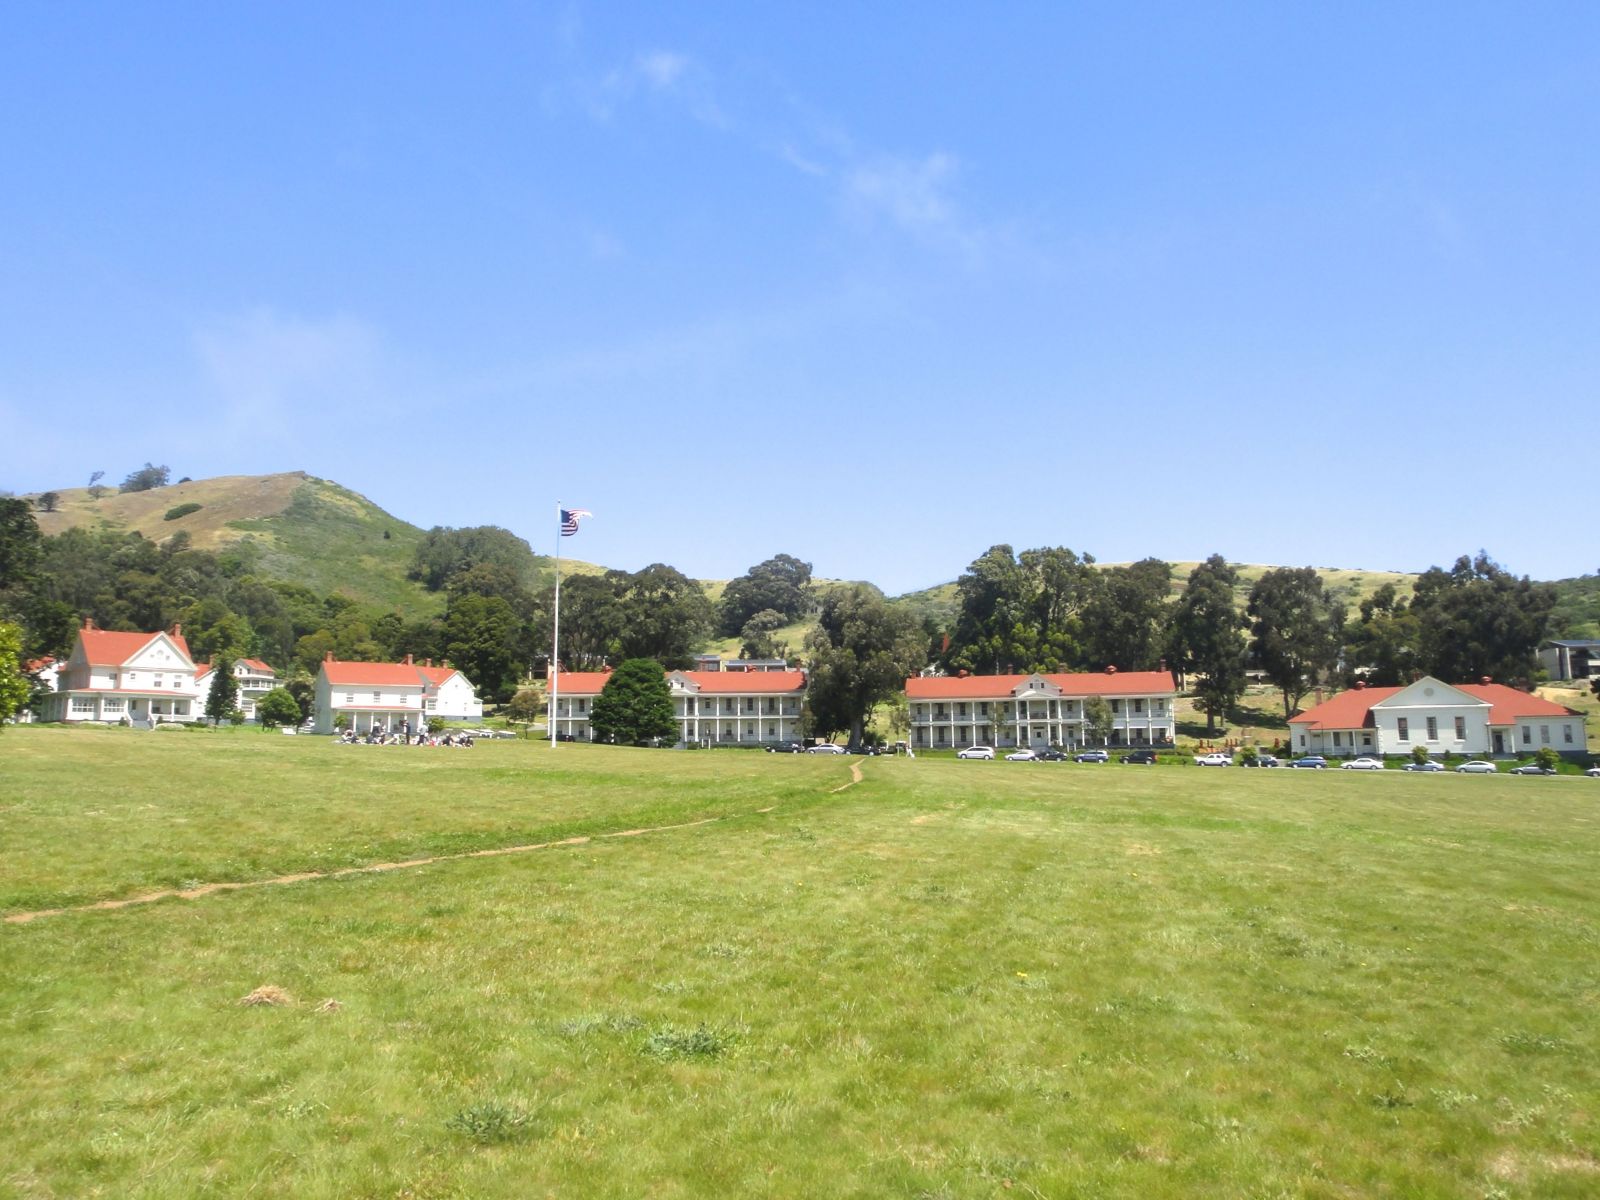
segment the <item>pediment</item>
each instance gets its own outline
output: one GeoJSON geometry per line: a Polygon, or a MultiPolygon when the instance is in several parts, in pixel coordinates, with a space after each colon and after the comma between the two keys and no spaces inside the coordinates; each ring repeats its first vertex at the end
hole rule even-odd
{"type": "Polygon", "coordinates": [[[1426,676],[1402,688],[1396,694],[1372,705],[1374,709],[1458,707],[1489,708],[1488,703],[1430,676],[1426,676]]]}

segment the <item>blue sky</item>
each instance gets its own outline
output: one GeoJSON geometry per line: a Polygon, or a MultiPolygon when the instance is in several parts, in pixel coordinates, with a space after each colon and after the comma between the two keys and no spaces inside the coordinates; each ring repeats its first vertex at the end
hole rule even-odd
{"type": "Polygon", "coordinates": [[[780,550],[896,592],[948,580],[991,544],[1068,545],[1107,561],[1146,556],[1419,570],[1483,547],[1512,568],[1548,579],[1595,570],[1593,445],[1600,402],[1600,6],[1576,5],[413,5],[9,4],[0,16],[0,484],[24,492],[120,476],[150,459],[192,476],[302,469],[344,483],[418,525],[500,523],[550,551],[557,498],[597,513],[565,550],[618,567],[665,561],[702,578],[732,575],[780,550]]]}

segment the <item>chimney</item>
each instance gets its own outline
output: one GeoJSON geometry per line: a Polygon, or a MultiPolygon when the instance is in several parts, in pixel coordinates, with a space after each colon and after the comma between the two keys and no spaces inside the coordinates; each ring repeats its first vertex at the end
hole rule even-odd
{"type": "Polygon", "coordinates": [[[1314,704],[1321,705],[1324,700],[1324,689],[1319,686],[1314,689],[1314,704]]]}
{"type": "Polygon", "coordinates": [[[430,656],[429,658],[425,659],[425,667],[432,668],[433,664],[433,660],[430,656]]]}
{"type": "Polygon", "coordinates": [[[1117,673],[1118,669],[1114,664],[1108,664],[1105,668],[1105,673],[1109,675],[1113,675],[1117,673]]]}
{"type": "Polygon", "coordinates": [[[1357,679],[1354,684],[1354,690],[1365,690],[1367,684],[1364,679],[1357,679]]]}
{"type": "Polygon", "coordinates": [[[968,669],[962,668],[957,671],[957,678],[966,678],[968,675],[968,669]]]}
{"type": "Polygon", "coordinates": [[[414,665],[412,654],[408,653],[405,657],[404,664],[410,666],[414,665]]]}
{"type": "Polygon", "coordinates": [[[170,635],[174,637],[182,636],[182,628],[181,623],[174,622],[170,630],[170,635]]]}
{"type": "Polygon", "coordinates": [[[92,631],[96,629],[95,623],[93,622],[92,617],[86,615],[83,620],[81,628],[86,631],[92,631]]]}
{"type": "Polygon", "coordinates": [[[326,652],[324,663],[334,663],[334,655],[332,649],[326,652]]]}
{"type": "Polygon", "coordinates": [[[1493,682],[1492,677],[1486,674],[1481,676],[1479,682],[1483,685],[1488,685],[1493,682]]]}
{"type": "Polygon", "coordinates": [[[1164,673],[1168,671],[1168,664],[1167,659],[1163,657],[1164,658],[1159,659],[1158,670],[1164,673]]]}

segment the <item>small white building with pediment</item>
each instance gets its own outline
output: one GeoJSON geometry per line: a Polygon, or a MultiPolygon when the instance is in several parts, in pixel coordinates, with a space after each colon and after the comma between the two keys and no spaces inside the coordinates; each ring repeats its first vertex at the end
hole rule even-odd
{"type": "Polygon", "coordinates": [[[1087,745],[1085,704],[1096,695],[1106,701],[1111,718],[1108,746],[1170,746],[1175,726],[1176,683],[1170,671],[1119,672],[1113,667],[1103,672],[933,676],[907,679],[905,689],[909,710],[912,745],[918,749],[958,748],[974,745],[1005,747],[1078,747],[1087,745]]]}

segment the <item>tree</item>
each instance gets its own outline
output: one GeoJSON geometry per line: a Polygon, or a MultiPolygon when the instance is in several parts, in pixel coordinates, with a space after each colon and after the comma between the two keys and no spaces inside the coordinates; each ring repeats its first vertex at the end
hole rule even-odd
{"type": "Polygon", "coordinates": [[[1170,649],[1186,673],[1199,676],[1195,686],[1198,707],[1207,714],[1207,735],[1215,737],[1217,716],[1225,716],[1243,693],[1245,685],[1245,648],[1242,632],[1242,620],[1233,600],[1237,574],[1221,555],[1214,554],[1193,570],[1175,612],[1170,649]]]}
{"type": "Polygon", "coordinates": [[[596,740],[636,745],[642,745],[658,739],[676,738],[678,728],[666,676],[660,663],[648,658],[633,658],[625,661],[612,673],[591,707],[590,721],[596,740]]]}
{"type": "Polygon", "coordinates": [[[41,536],[30,505],[25,500],[9,497],[0,499],[0,588],[7,588],[24,583],[32,578],[41,558],[41,536]]]}
{"type": "Polygon", "coordinates": [[[408,577],[421,582],[430,591],[444,590],[455,576],[480,565],[492,565],[504,569],[522,586],[532,586],[537,568],[537,561],[527,541],[500,527],[486,526],[455,528],[437,526],[427,532],[417,547],[408,577]]]}
{"type": "Polygon", "coordinates": [[[278,687],[270,691],[256,703],[256,715],[263,727],[286,726],[298,726],[303,719],[300,706],[294,695],[286,687],[278,687]]]}
{"type": "Polygon", "coordinates": [[[767,609],[753,614],[740,631],[741,642],[740,657],[746,659],[777,659],[787,657],[787,644],[776,640],[773,635],[788,622],[782,613],[772,609],[767,609]]]}
{"type": "Polygon", "coordinates": [[[105,476],[104,470],[97,470],[91,473],[87,489],[92,499],[98,500],[104,495],[106,488],[98,482],[105,476]]]}
{"type": "Polygon", "coordinates": [[[1410,607],[1418,622],[1421,670],[1449,683],[1471,682],[1484,675],[1507,682],[1531,680],[1537,669],[1536,649],[1544,636],[1556,598],[1555,587],[1511,574],[1481,551],[1474,559],[1462,555],[1448,572],[1435,566],[1419,577],[1410,607]]]}
{"type": "Polygon", "coordinates": [[[315,690],[314,680],[302,673],[289,679],[283,686],[283,690],[287,691],[297,704],[299,711],[299,721],[303,722],[310,718],[314,704],[315,690]]]}
{"type": "Polygon", "coordinates": [[[1103,696],[1093,695],[1084,701],[1083,707],[1084,719],[1083,729],[1086,740],[1089,744],[1106,744],[1112,730],[1114,721],[1110,705],[1103,696]]]}
{"type": "Polygon", "coordinates": [[[166,486],[170,478],[170,468],[164,465],[156,466],[147,461],[144,467],[129,474],[122,483],[119,490],[124,493],[144,491],[166,486]]]}
{"type": "Polygon", "coordinates": [[[473,682],[482,696],[495,702],[503,702],[512,696],[521,675],[519,652],[519,622],[509,603],[501,597],[466,594],[452,596],[443,624],[446,657],[473,682]]]}
{"type": "Polygon", "coordinates": [[[41,511],[54,514],[58,509],[60,498],[59,492],[47,491],[38,495],[34,502],[36,507],[41,511]]]}
{"type": "Polygon", "coordinates": [[[906,680],[926,663],[926,640],[920,624],[912,612],[890,606],[876,588],[860,584],[837,588],[824,599],[818,617],[818,625],[806,642],[812,659],[805,704],[805,724],[811,733],[826,736],[848,729],[851,747],[861,747],[865,721],[875,705],[902,691],[906,680]]]}
{"type": "Polygon", "coordinates": [[[815,606],[810,587],[813,566],[787,554],[779,554],[750,568],[744,575],[730,581],[724,590],[717,614],[719,632],[726,637],[741,636],[743,628],[753,616],[765,610],[775,610],[785,618],[780,624],[788,624],[797,621],[815,606]]]}
{"type": "Polygon", "coordinates": [[[950,644],[944,655],[946,667],[993,673],[1015,670],[1052,670],[1079,665],[1083,662],[1084,609],[1096,585],[1092,556],[1081,556],[1065,547],[1033,549],[1016,556],[1008,544],[995,545],[974,561],[957,581],[958,610],[950,644]]]}
{"type": "Polygon", "coordinates": [[[215,724],[230,717],[237,707],[237,689],[231,665],[233,655],[231,651],[226,655],[219,655],[212,658],[209,689],[204,706],[204,714],[215,724]]]}
{"type": "Polygon", "coordinates": [[[32,695],[32,683],[22,669],[21,661],[22,647],[22,631],[17,625],[7,622],[0,622],[0,729],[29,702],[32,695]]]}
{"type": "Polygon", "coordinates": [[[1110,664],[1129,670],[1155,669],[1161,657],[1172,608],[1169,598],[1172,565],[1159,559],[1149,558],[1130,565],[1103,570],[1090,590],[1083,617],[1087,666],[1100,671],[1110,664]]]}
{"type": "Polygon", "coordinates": [[[564,580],[561,589],[561,653],[564,667],[571,669],[595,668],[617,655],[624,618],[616,587],[608,576],[583,575],[564,580]]]}
{"type": "Polygon", "coordinates": [[[1413,745],[1411,753],[1412,760],[1419,765],[1425,763],[1429,760],[1430,754],[1428,748],[1425,744],[1419,742],[1413,745]]]}
{"type": "Polygon", "coordinates": [[[654,563],[635,573],[608,572],[618,590],[623,622],[618,645],[624,659],[651,658],[670,668],[689,667],[695,652],[713,626],[713,607],[699,584],[667,564],[654,563]]]}
{"type": "Polygon", "coordinates": [[[1246,611],[1253,622],[1251,648],[1260,667],[1282,694],[1285,718],[1293,716],[1300,702],[1321,675],[1335,669],[1342,649],[1345,607],[1328,594],[1321,576],[1312,568],[1278,568],[1264,573],[1251,590],[1246,611]]]}
{"type": "Polygon", "coordinates": [[[1548,770],[1554,770],[1559,765],[1560,756],[1553,746],[1541,746],[1536,750],[1534,760],[1537,765],[1548,770]]]}
{"type": "Polygon", "coordinates": [[[534,723],[544,706],[543,696],[536,688],[526,687],[518,690],[506,706],[503,715],[510,721],[522,723],[534,723]]]}
{"type": "Polygon", "coordinates": [[[1346,661],[1352,671],[1361,668],[1368,683],[1381,686],[1396,686],[1409,681],[1418,670],[1420,637],[1419,620],[1393,583],[1387,583],[1359,604],[1359,618],[1346,625],[1344,636],[1346,661]]]}

